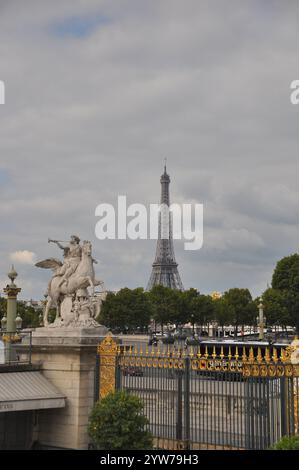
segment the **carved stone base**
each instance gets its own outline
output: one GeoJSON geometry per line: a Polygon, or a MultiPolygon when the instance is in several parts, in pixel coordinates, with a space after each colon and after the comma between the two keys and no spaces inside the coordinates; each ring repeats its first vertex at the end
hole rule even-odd
{"type": "Polygon", "coordinates": [[[95,399],[94,388],[97,345],[102,341],[107,332],[107,328],[98,324],[97,327],[87,328],[70,327],[52,328],[42,327],[33,332],[32,339],[32,362],[41,364],[41,370],[44,376],[53,383],[66,398],[66,407],[55,410],[43,410],[39,417],[38,438],[40,445],[68,449],[87,449],[90,441],[87,432],[88,418],[95,399]]]}
{"type": "Polygon", "coordinates": [[[88,327],[69,326],[67,327],[61,326],[60,328],[44,327],[37,328],[32,334],[32,346],[53,344],[57,345],[73,345],[75,346],[83,344],[91,344],[96,346],[102,338],[108,334],[109,330],[104,326],[97,323],[96,326],[88,327]]]}

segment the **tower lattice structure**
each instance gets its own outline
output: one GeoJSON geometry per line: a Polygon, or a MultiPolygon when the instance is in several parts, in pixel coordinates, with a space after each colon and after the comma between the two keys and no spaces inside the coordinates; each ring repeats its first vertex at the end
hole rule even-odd
{"type": "Polygon", "coordinates": [[[183,290],[183,285],[178,270],[178,265],[175,258],[173,243],[172,218],[171,212],[163,210],[163,206],[169,208],[170,204],[169,190],[170,178],[166,170],[166,164],[164,167],[164,172],[160,178],[161,188],[161,199],[160,203],[162,208],[159,214],[158,236],[155,259],[152,265],[152,272],[147,286],[147,290],[151,290],[154,285],[161,285],[174,289],[183,290]]]}

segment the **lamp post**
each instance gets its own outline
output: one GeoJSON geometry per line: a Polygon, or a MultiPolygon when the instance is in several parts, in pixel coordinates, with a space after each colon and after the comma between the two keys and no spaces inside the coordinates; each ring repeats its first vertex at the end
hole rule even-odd
{"type": "MultiPolygon", "coordinates": [[[[8,276],[11,281],[3,290],[7,297],[7,304],[6,327],[6,331],[9,333],[14,333],[16,330],[17,305],[17,296],[21,289],[17,287],[14,281],[18,275],[13,266],[8,274],[8,276]]],[[[20,324],[18,321],[18,326],[20,324]]]]}
{"type": "Polygon", "coordinates": [[[258,318],[257,316],[257,321],[259,332],[259,340],[263,340],[264,338],[264,329],[266,321],[266,317],[264,315],[264,307],[263,303],[262,298],[260,298],[260,302],[258,306],[259,314],[258,318]]]}
{"type": "Polygon", "coordinates": [[[6,315],[5,312],[1,320],[1,328],[4,332],[6,330],[7,318],[6,320],[6,315]]]}

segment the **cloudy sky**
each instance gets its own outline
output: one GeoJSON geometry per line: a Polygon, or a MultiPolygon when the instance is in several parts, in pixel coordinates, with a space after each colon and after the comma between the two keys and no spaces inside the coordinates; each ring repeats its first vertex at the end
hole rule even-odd
{"type": "Polygon", "coordinates": [[[184,251],[183,242],[175,242],[176,255],[184,287],[194,286],[204,293],[236,287],[249,287],[254,295],[259,295],[271,280],[271,274],[277,259],[299,250],[298,120],[299,106],[290,104],[290,82],[299,78],[299,4],[294,0],[229,0],[79,0],[0,0],[0,78],[6,85],[6,104],[0,106],[0,275],[1,288],[6,284],[6,273],[13,260],[18,272],[23,298],[39,298],[43,295],[50,272],[33,267],[34,261],[61,254],[58,249],[47,243],[48,237],[65,240],[73,233],[93,242],[94,257],[99,260],[97,272],[109,288],[145,286],[149,277],[155,250],[155,241],[98,241],[95,236],[95,207],[101,202],[116,203],[118,195],[127,195],[128,203],[138,202],[146,204],[158,202],[163,159],[167,157],[172,202],[204,203],[204,245],[200,251],[184,251]]]}

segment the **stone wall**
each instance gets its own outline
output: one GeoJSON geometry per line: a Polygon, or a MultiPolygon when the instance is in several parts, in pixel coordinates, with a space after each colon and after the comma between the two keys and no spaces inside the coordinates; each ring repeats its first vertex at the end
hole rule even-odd
{"type": "Polygon", "coordinates": [[[41,364],[41,370],[45,377],[51,381],[66,397],[66,407],[61,409],[46,410],[39,413],[39,427],[38,440],[41,445],[71,449],[87,449],[89,442],[87,431],[88,417],[94,402],[94,386],[97,344],[103,339],[106,330],[100,327],[88,329],[73,329],[61,328],[57,329],[45,328],[38,329],[33,335],[33,341],[32,362],[41,364]]]}

